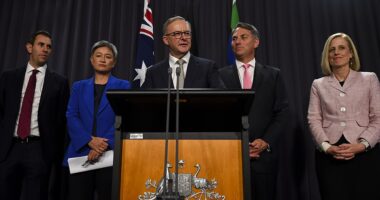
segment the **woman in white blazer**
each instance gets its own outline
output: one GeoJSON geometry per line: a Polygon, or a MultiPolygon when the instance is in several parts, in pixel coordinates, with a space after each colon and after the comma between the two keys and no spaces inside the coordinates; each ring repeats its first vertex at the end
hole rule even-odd
{"type": "Polygon", "coordinates": [[[380,199],[380,190],[370,180],[380,180],[380,151],[377,143],[380,137],[380,86],[379,81],[375,73],[365,72],[359,72],[360,62],[356,48],[350,37],[342,32],[331,35],[327,40],[322,53],[321,67],[325,76],[314,81],[311,88],[308,112],[308,121],[310,130],[317,146],[316,157],[316,168],[322,200],[339,199],[364,199],[368,200],[375,199],[380,199]]]}

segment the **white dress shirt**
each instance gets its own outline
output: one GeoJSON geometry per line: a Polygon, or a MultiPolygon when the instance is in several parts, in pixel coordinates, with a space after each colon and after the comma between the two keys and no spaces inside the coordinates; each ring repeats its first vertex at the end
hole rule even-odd
{"type": "MultiPolygon", "coordinates": [[[[45,76],[47,67],[47,65],[46,64],[36,69],[39,71],[36,75],[36,84],[33,102],[31,117],[31,130],[30,135],[35,136],[40,136],[39,130],[38,127],[38,113],[39,105],[41,97],[43,86],[45,76]]],[[[23,100],[29,80],[29,79],[32,74],[32,71],[36,68],[34,68],[28,63],[25,74],[24,79],[21,96],[19,112],[18,113],[14,135],[16,137],[18,136],[17,133],[19,119],[22,106],[23,100]]]]}
{"type": "MultiPolygon", "coordinates": [[[[176,68],[180,66],[179,65],[177,62],[179,59],[169,54],[169,66],[170,66],[172,70],[172,74],[171,74],[173,82],[174,88],[176,88],[176,83],[177,79],[176,72],[176,68]]],[[[181,58],[181,59],[185,61],[183,65],[184,75],[185,79],[186,77],[187,67],[189,62],[190,56],[191,55],[189,51],[186,55],[181,58]]]]}

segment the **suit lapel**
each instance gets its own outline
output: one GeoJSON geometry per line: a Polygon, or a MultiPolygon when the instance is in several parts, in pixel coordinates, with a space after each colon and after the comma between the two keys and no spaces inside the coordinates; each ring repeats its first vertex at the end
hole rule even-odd
{"type": "Polygon", "coordinates": [[[184,88],[189,88],[193,87],[192,82],[193,84],[194,80],[197,80],[197,72],[199,68],[198,69],[198,64],[199,64],[197,60],[191,54],[188,65],[187,66],[186,75],[184,84],[184,88]]]}
{"type": "Polygon", "coordinates": [[[83,90],[83,95],[79,95],[84,99],[80,99],[83,100],[85,103],[86,101],[86,106],[91,115],[93,115],[94,111],[94,77],[90,78],[91,79],[86,80],[84,89],[83,90]]]}
{"type": "Polygon", "coordinates": [[[252,90],[257,91],[260,87],[261,83],[262,85],[263,76],[264,78],[263,70],[263,66],[259,63],[257,61],[255,66],[254,73],[254,79],[252,85],[253,83],[252,90]]]}
{"type": "Polygon", "coordinates": [[[21,101],[22,89],[24,82],[25,75],[26,69],[26,67],[21,68],[16,72],[16,76],[15,79],[10,81],[11,85],[10,85],[11,87],[15,86],[14,91],[16,92],[15,95],[17,95],[16,102],[19,107],[21,107],[21,101]]]}
{"type": "Polygon", "coordinates": [[[108,82],[107,83],[103,92],[101,100],[99,106],[98,110],[97,115],[103,111],[106,107],[108,105],[108,101],[106,95],[106,91],[111,88],[112,88],[112,87],[115,83],[115,78],[111,75],[109,78],[108,82]]]}
{"type": "Polygon", "coordinates": [[[236,64],[233,64],[230,69],[231,73],[230,71],[232,79],[232,84],[233,88],[237,88],[242,89],[242,86],[241,85],[239,76],[238,71],[236,64]]]}
{"type": "MultiPolygon", "coordinates": [[[[167,58],[164,63],[160,66],[160,73],[159,73],[161,76],[161,80],[163,80],[164,84],[163,82],[163,87],[161,88],[166,88],[167,86],[169,76],[168,73],[168,69],[170,68],[169,61],[167,58]]],[[[170,80],[171,88],[173,88],[174,87],[172,78],[171,74],[170,76],[171,82],[170,80]]],[[[175,75],[175,69],[174,71],[173,69],[172,74],[174,73],[175,75]]]]}
{"type": "MultiPolygon", "coordinates": [[[[169,63],[169,59],[167,58],[166,60],[161,63],[158,67],[158,73],[160,80],[159,84],[157,86],[157,87],[162,88],[166,88],[168,84],[168,80],[169,76],[168,74],[168,70],[170,66],[169,63]],[[161,83],[162,85],[161,87],[160,85],[161,83]]],[[[173,89],[173,81],[170,75],[170,85],[173,89]]],[[[175,71],[172,71],[172,75],[174,73],[175,75],[175,71]]],[[[154,76],[156,76],[155,74],[154,76]]],[[[156,82],[158,83],[158,81],[156,82]]]]}
{"type": "Polygon", "coordinates": [[[342,92],[344,92],[344,88],[341,86],[339,82],[335,77],[333,73],[331,73],[331,74],[328,78],[328,82],[330,86],[342,92]]]}
{"type": "Polygon", "coordinates": [[[16,85],[15,91],[17,91],[20,95],[21,96],[23,84],[24,84],[25,73],[26,71],[26,67],[22,68],[20,68],[20,69],[16,74],[16,79],[11,81],[16,81],[15,87],[16,85]]]}
{"type": "Polygon", "coordinates": [[[39,107],[41,107],[43,105],[47,98],[49,93],[50,88],[51,89],[53,80],[51,72],[47,69],[46,70],[44,80],[43,86],[41,94],[41,97],[39,107]]]}
{"type": "Polygon", "coordinates": [[[346,90],[353,85],[353,83],[357,80],[359,73],[355,71],[350,69],[350,71],[348,77],[347,77],[343,86],[343,90],[346,90]]]}

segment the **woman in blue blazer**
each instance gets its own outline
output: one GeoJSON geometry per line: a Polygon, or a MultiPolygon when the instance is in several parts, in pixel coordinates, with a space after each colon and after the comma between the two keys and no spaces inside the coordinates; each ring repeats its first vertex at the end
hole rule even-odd
{"type": "MultiPolygon", "coordinates": [[[[72,87],[71,95],[66,113],[68,130],[70,141],[64,160],[64,166],[68,166],[68,158],[74,157],[87,156],[89,161],[97,159],[106,151],[114,148],[114,130],[115,115],[106,97],[105,91],[112,89],[129,89],[131,84],[127,81],[118,79],[111,75],[111,71],[115,65],[117,58],[117,49],[113,44],[107,41],[98,41],[92,47],[90,60],[95,73],[92,78],[75,82],[72,87]]],[[[112,167],[105,168],[69,175],[68,199],[73,200],[90,200],[94,199],[94,193],[99,199],[109,200],[111,197],[112,167]]]]}

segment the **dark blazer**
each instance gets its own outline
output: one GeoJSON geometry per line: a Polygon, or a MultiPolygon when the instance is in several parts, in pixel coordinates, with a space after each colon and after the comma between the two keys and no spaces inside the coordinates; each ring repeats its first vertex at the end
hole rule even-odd
{"type": "MultiPolygon", "coordinates": [[[[45,78],[40,101],[38,115],[38,123],[41,140],[43,155],[46,160],[50,160],[57,159],[57,156],[62,156],[65,133],[65,114],[69,93],[69,88],[67,79],[53,72],[46,70],[45,78]]],[[[16,122],[20,107],[22,89],[26,68],[27,67],[23,67],[4,72],[0,79],[0,162],[5,160],[11,147],[15,129],[16,122]]]]}
{"type": "MultiPolygon", "coordinates": [[[[72,87],[72,91],[68,106],[66,115],[67,117],[67,123],[70,139],[70,143],[67,149],[63,164],[64,166],[68,166],[67,159],[73,157],[88,155],[90,148],[87,144],[91,141],[93,124],[94,108],[94,78],[89,79],[83,80],[74,83],[72,87]]],[[[131,87],[129,82],[125,80],[121,80],[111,76],[110,77],[105,87],[99,106],[97,114],[97,123],[96,136],[108,139],[109,148],[114,149],[114,134],[115,130],[114,126],[115,122],[115,114],[106,96],[106,91],[110,89],[128,89],[131,87]]]]}
{"type": "MultiPolygon", "coordinates": [[[[285,130],[284,129],[287,123],[288,103],[283,81],[280,75],[280,70],[272,67],[266,66],[256,62],[253,85],[252,90],[255,90],[255,96],[249,114],[249,137],[251,142],[259,137],[270,144],[271,152],[262,151],[260,159],[255,162],[253,169],[257,172],[266,172],[274,170],[274,164],[278,149],[276,145],[278,139],[285,130]]],[[[240,84],[238,72],[236,64],[220,69],[220,75],[227,89],[242,89],[240,84]]]]}
{"type": "MultiPolygon", "coordinates": [[[[184,84],[184,88],[224,88],[223,82],[220,78],[219,74],[218,69],[215,62],[202,58],[191,55],[187,68],[185,80],[184,84]]],[[[168,58],[160,62],[147,69],[145,81],[142,87],[145,88],[167,88],[168,84],[168,74],[169,62],[168,58]]],[[[171,81],[171,87],[173,87],[173,81],[171,81]]]]}

